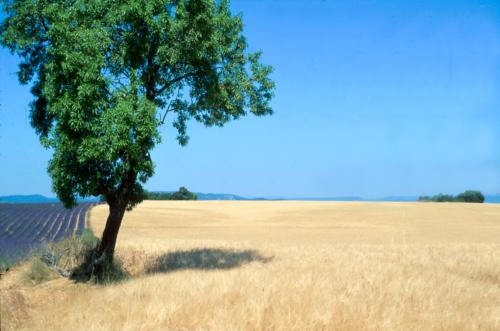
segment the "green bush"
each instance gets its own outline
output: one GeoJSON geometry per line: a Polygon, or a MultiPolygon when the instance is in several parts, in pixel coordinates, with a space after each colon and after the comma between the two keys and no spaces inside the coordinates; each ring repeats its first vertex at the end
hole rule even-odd
{"type": "MultiPolygon", "coordinates": [[[[41,274],[44,270],[39,263],[44,265],[46,270],[55,272],[64,277],[70,277],[75,280],[83,282],[82,271],[87,270],[89,263],[91,266],[94,260],[92,258],[99,244],[99,239],[90,230],[85,229],[80,236],[70,238],[54,243],[45,243],[35,254],[36,258],[33,261],[33,268],[35,268],[28,278],[33,280],[34,284],[40,282],[35,280],[37,272],[41,274]]],[[[104,275],[99,279],[88,277],[84,281],[91,281],[95,283],[106,283],[115,282],[126,278],[126,274],[122,269],[119,261],[114,261],[111,266],[106,266],[104,275]]]]}
{"type": "Polygon", "coordinates": [[[463,202],[468,202],[483,203],[485,199],[484,196],[481,192],[477,191],[467,190],[457,196],[457,200],[463,202]]]}
{"type": "Polygon", "coordinates": [[[92,231],[88,229],[84,229],[80,237],[80,239],[83,245],[88,249],[96,247],[99,243],[99,238],[95,236],[93,232],[92,231]]]}
{"type": "Polygon", "coordinates": [[[67,277],[71,274],[72,270],[76,268],[83,263],[87,252],[95,248],[99,244],[99,240],[89,229],[85,229],[80,236],[73,237],[54,243],[45,243],[38,251],[36,255],[48,266],[63,276],[67,277]]]}
{"type": "Polygon", "coordinates": [[[37,257],[33,259],[29,268],[24,275],[25,279],[30,282],[34,284],[39,284],[46,281],[51,279],[54,275],[52,270],[39,258],[37,257]]]}
{"type": "Polygon", "coordinates": [[[454,196],[453,195],[445,194],[439,194],[435,197],[435,201],[440,202],[454,202],[456,200],[454,196]]]}
{"type": "Polygon", "coordinates": [[[447,194],[440,194],[432,196],[420,196],[417,201],[430,202],[430,201],[437,202],[456,202],[479,203],[483,203],[485,199],[483,195],[480,191],[468,190],[455,196],[447,194]]]}
{"type": "MultiPolygon", "coordinates": [[[[84,229],[81,235],[62,240],[55,243],[51,242],[46,242],[30,253],[31,259],[31,263],[28,270],[24,273],[24,278],[35,285],[51,279],[57,274],[66,277],[70,277],[77,281],[89,281],[98,284],[106,284],[120,281],[128,278],[128,274],[124,270],[120,261],[115,258],[111,264],[104,265],[104,273],[98,279],[92,276],[91,268],[96,264],[96,251],[100,241],[90,230],[84,229]]],[[[16,263],[4,256],[0,255],[0,272],[5,272],[16,263]]]]}
{"type": "Polygon", "coordinates": [[[197,200],[198,198],[196,194],[190,191],[184,187],[180,187],[178,191],[174,192],[145,192],[145,194],[144,198],[147,200],[197,200]]]}

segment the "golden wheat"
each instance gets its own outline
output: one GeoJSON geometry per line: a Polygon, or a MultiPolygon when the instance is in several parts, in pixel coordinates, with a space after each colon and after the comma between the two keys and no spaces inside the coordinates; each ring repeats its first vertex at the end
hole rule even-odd
{"type": "MultiPolygon", "coordinates": [[[[20,276],[22,269],[8,274],[2,282],[2,329],[49,330],[500,330],[500,205],[415,203],[264,202],[151,202],[147,201],[126,215],[118,240],[117,254],[134,278],[122,283],[103,287],[72,283],[62,277],[36,286],[23,284],[20,276]]],[[[90,223],[96,233],[102,232],[107,212],[105,205],[92,209],[90,223]]]]}

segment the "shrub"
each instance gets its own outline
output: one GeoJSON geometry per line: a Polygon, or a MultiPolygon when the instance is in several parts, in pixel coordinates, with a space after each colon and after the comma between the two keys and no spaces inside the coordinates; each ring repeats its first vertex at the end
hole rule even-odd
{"type": "Polygon", "coordinates": [[[197,200],[198,198],[196,194],[190,191],[184,187],[180,187],[178,191],[170,193],[171,192],[145,192],[145,199],[148,200],[197,200]]]}
{"type": "Polygon", "coordinates": [[[105,271],[99,279],[87,276],[93,274],[88,269],[95,264],[95,253],[100,241],[90,230],[85,229],[80,236],[70,238],[54,243],[46,243],[36,252],[36,258],[33,262],[37,269],[42,270],[39,264],[42,263],[47,270],[56,272],[63,277],[70,277],[77,281],[89,281],[101,284],[116,282],[127,278],[127,273],[122,269],[120,261],[115,259],[111,265],[105,266],[105,271]]]}
{"type": "Polygon", "coordinates": [[[457,196],[457,200],[463,202],[468,202],[483,203],[485,199],[482,193],[478,191],[467,190],[457,196]]]}
{"type": "MultiPolygon", "coordinates": [[[[54,277],[56,273],[64,277],[70,277],[77,281],[89,281],[100,284],[105,284],[120,281],[128,278],[128,273],[124,271],[121,262],[115,258],[111,264],[104,266],[105,272],[98,278],[87,276],[93,274],[88,270],[96,263],[95,252],[100,242],[100,240],[89,230],[85,228],[81,235],[56,242],[46,242],[42,244],[28,254],[31,258],[31,263],[28,270],[24,273],[24,278],[28,281],[34,284],[38,284],[48,280],[54,277]]],[[[0,274],[6,272],[14,265],[22,260],[14,260],[4,254],[0,256],[0,274]]],[[[25,256],[23,260],[29,259],[25,256]]]]}
{"type": "Polygon", "coordinates": [[[53,272],[40,258],[36,257],[32,261],[29,268],[24,275],[25,279],[30,282],[34,284],[39,284],[53,278],[53,272]]]}
{"type": "Polygon", "coordinates": [[[96,247],[99,243],[99,238],[95,236],[93,232],[88,229],[84,229],[80,237],[80,239],[83,245],[88,249],[96,247]]]}
{"type": "Polygon", "coordinates": [[[478,191],[468,190],[455,196],[447,194],[440,194],[432,196],[420,196],[417,201],[429,202],[427,201],[442,202],[462,202],[479,203],[483,203],[485,199],[482,193],[478,191]]]}
{"type": "Polygon", "coordinates": [[[73,270],[83,263],[87,251],[94,249],[99,244],[99,240],[90,230],[85,229],[80,236],[70,238],[54,243],[45,243],[39,250],[37,254],[44,263],[51,268],[56,271],[61,275],[66,277],[70,275],[73,270]]]}
{"type": "Polygon", "coordinates": [[[455,201],[455,199],[453,195],[445,194],[439,194],[435,197],[435,201],[440,202],[451,202],[455,201]]]}

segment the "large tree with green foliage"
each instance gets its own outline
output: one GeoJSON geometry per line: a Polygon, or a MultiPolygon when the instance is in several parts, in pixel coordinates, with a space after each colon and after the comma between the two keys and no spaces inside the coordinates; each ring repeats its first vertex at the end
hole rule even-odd
{"type": "Polygon", "coordinates": [[[34,99],[31,103],[31,122],[45,147],[54,151],[48,169],[53,181],[53,189],[66,207],[75,206],[77,196],[104,196],[110,211],[100,245],[96,250],[99,262],[96,268],[98,274],[104,262],[112,261],[118,232],[125,212],[141,201],[143,196],[143,185],[153,174],[154,167],[149,151],[160,141],[159,127],[171,117],[180,145],[187,144],[186,124],[190,118],[209,126],[222,126],[231,119],[236,119],[250,113],[260,116],[273,113],[269,103],[273,95],[274,84],[270,77],[271,67],[261,64],[260,53],[248,53],[246,40],[242,34],[243,25],[241,17],[230,14],[229,0],[3,0],[4,19],[0,25],[0,43],[21,58],[18,77],[22,84],[31,84],[34,99]]]}

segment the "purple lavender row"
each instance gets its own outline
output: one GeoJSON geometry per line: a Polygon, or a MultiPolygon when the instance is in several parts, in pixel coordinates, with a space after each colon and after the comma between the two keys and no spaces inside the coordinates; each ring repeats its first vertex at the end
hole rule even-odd
{"type": "Polygon", "coordinates": [[[25,251],[43,241],[56,241],[76,235],[80,235],[84,230],[87,216],[89,209],[96,203],[81,203],[76,207],[70,210],[65,209],[61,204],[44,204],[0,204],[0,252],[15,251],[25,251]]]}

